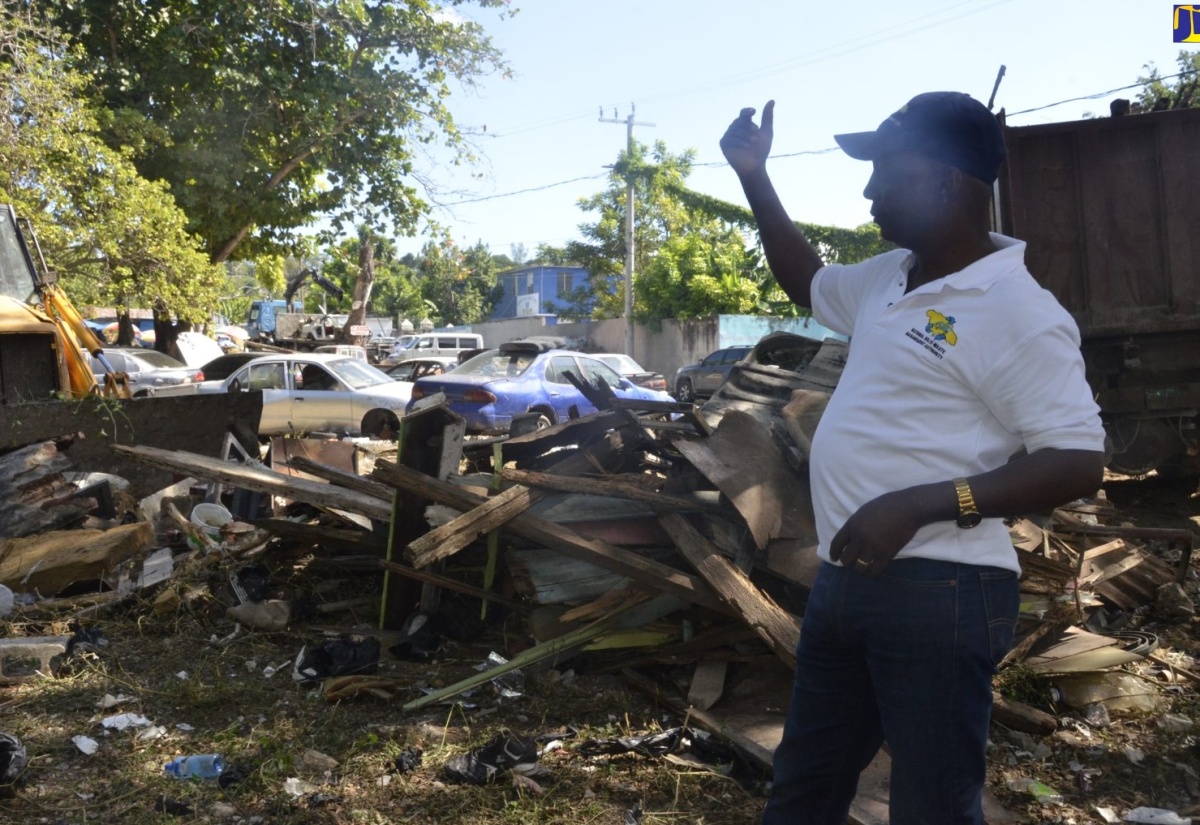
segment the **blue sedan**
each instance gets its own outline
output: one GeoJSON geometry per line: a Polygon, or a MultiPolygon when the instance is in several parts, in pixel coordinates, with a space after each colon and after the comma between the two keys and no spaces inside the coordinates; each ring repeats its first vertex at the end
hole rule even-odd
{"type": "Polygon", "coordinates": [[[635,386],[604,363],[583,353],[558,349],[546,351],[517,343],[486,351],[468,360],[448,374],[417,379],[413,386],[412,401],[440,392],[444,393],[452,410],[466,419],[468,432],[499,435],[510,431],[514,417],[529,413],[538,414],[537,428],[541,429],[569,418],[569,409],[574,405],[582,416],[598,411],[565,376],[569,372],[587,382],[604,381],[618,397],[670,402],[674,400],[666,393],[635,386]]]}

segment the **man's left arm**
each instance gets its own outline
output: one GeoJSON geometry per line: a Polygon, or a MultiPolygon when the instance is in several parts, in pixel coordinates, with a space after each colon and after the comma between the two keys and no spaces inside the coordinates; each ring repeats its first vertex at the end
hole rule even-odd
{"type": "MultiPolygon", "coordinates": [[[[996,469],[966,478],[982,517],[1006,517],[1046,510],[1076,499],[1094,494],[1103,479],[1104,453],[1096,451],[1046,448],[1016,459],[996,469]]],[[[830,557],[846,566],[854,566],[860,558],[869,562],[871,572],[879,572],[913,537],[919,528],[938,522],[953,521],[959,516],[959,500],[953,479],[911,487],[885,494],[864,505],[842,527],[831,542],[830,557]]]]}

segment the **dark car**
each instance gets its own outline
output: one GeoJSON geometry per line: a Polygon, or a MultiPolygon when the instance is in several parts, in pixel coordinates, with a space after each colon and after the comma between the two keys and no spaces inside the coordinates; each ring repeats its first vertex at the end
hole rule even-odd
{"type": "Polygon", "coordinates": [[[202,365],[201,370],[206,381],[222,381],[230,376],[248,362],[257,358],[263,357],[266,353],[262,352],[236,352],[219,356],[202,365]]]}
{"type": "Polygon", "coordinates": [[[617,353],[600,353],[593,356],[605,362],[620,374],[636,385],[644,388],[667,392],[667,383],[665,377],[660,373],[647,370],[629,355],[617,353]]]}
{"type": "Polygon", "coordinates": [[[445,375],[420,378],[413,386],[412,401],[441,392],[445,394],[451,409],[466,420],[469,433],[508,434],[515,418],[521,420],[528,414],[537,414],[536,428],[544,428],[568,418],[574,406],[582,416],[597,410],[567,377],[567,372],[590,384],[601,380],[619,397],[670,402],[670,396],[665,393],[638,387],[600,360],[580,352],[561,349],[546,349],[536,344],[513,342],[477,355],[445,375]]]}
{"type": "Polygon", "coordinates": [[[734,365],[746,357],[753,349],[753,345],[740,345],[720,349],[703,358],[698,364],[682,367],[676,373],[673,381],[674,397],[680,401],[689,402],[712,396],[728,376],[734,365]]]}
{"type": "MultiPolygon", "coordinates": [[[[102,353],[114,370],[128,375],[131,394],[135,397],[143,397],[153,395],[157,389],[204,381],[205,376],[201,369],[187,366],[176,359],[155,350],[136,348],[103,348],[102,353]]],[[[100,361],[93,356],[90,360],[92,371],[102,383],[106,372],[100,361]]]]}

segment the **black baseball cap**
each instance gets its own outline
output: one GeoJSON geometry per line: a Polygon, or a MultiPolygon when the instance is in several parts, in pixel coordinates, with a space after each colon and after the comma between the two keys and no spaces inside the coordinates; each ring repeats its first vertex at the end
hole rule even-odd
{"type": "Polygon", "coordinates": [[[931,92],[918,95],[883,122],[875,131],[835,135],[836,142],[850,157],[861,160],[873,160],[887,152],[908,150],[956,168],[988,184],[995,181],[1005,154],[1003,135],[996,117],[982,104],[964,93],[952,92],[931,92]]]}

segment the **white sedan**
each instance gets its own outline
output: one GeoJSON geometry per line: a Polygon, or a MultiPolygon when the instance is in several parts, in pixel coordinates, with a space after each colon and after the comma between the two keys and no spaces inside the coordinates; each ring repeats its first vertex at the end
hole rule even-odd
{"type": "Polygon", "coordinates": [[[376,368],[353,358],[315,353],[268,354],[254,359],[221,381],[208,381],[158,392],[157,396],[252,391],[263,391],[263,409],[258,431],[260,436],[332,432],[354,436],[394,437],[399,427],[399,420],[411,396],[412,383],[396,381],[376,368]]]}

